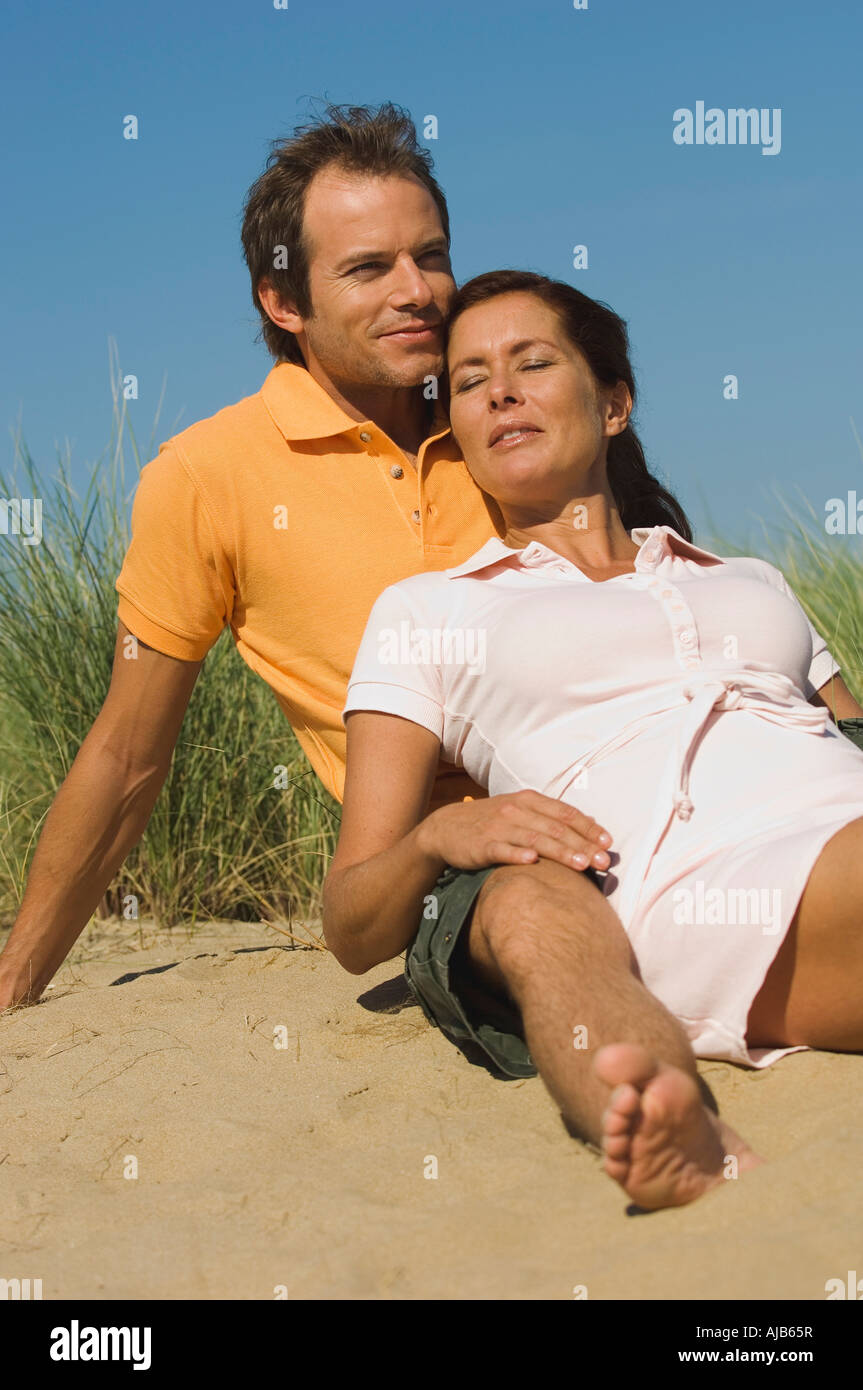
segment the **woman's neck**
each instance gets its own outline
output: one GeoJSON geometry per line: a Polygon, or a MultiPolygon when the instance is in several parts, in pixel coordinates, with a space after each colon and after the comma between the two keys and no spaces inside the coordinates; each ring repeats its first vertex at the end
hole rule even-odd
{"type": "Polygon", "coordinates": [[[503,543],[518,550],[531,543],[538,542],[557,552],[582,569],[598,572],[629,566],[639,548],[626,531],[613,501],[601,496],[571,499],[556,516],[545,516],[522,509],[517,511],[501,508],[507,525],[503,543]]]}

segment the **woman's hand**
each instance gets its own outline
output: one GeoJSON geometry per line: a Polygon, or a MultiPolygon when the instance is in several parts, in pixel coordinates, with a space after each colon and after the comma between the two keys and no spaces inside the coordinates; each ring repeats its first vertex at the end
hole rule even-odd
{"type": "Polygon", "coordinates": [[[444,806],[429,814],[418,828],[418,840],[424,850],[456,868],[468,870],[499,864],[533,863],[543,856],[580,872],[590,867],[605,871],[611,863],[607,851],[612,842],[610,834],[575,807],[531,789],[444,806]]]}

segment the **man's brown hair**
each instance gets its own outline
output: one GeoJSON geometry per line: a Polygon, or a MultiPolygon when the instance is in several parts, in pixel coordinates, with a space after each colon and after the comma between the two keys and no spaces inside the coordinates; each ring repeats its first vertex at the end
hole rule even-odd
{"type": "Polygon", "coordinates": [[[329,165],[348,171],[381,176],[414,176],[428,189],[437,206],[446,240],[450,244],[449,216],[445,197],[432,173],[433,161],[429,152],[418,144],[415,124],[407,112],[390,102],[377,107],[327,105],[322,118],[296,127],[292,136],[273,141],[266,168],[250,189],[243,208],[242,243],[251,279],[252,301],[261,318],[261,336],[274,359],[304,364],[296,336],[273,322],[262,307],[257,290],[262,279],[267,278],[281,297],[293,301],[300,315],[311,316],[308,251],[303,228],[305,197],[313,177],[329,165]],[[279,257],[287,263],[285,267],[273,265],[279,257]]]}

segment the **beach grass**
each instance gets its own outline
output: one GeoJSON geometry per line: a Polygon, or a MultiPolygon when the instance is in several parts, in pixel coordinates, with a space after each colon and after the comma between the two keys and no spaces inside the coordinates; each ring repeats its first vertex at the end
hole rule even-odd
{"type": "MultiPolygon", "coordinates": [[[[11,475],[0,472],[0,498],[42,498],[43,532],[40,544],[24,545],[21,536],[0,536],[0,926],[12,925],[45,816],[108,692],[117,630],[117,595],[114,585],[128,543],[131,500],[143,461],[115,378],[111,445],[90,471],[90,483],[80,496],[71,485],[69,459],[60,455],[50,477],[18,438],[11,475]]],[[[209,652],[191,697],[168,776],[141,842],[131,852],[99,907],[99,915],[138,913],[165,925],[226,918],[290,922],[318,915],[320,887],[337,837],[340,807],[318,782],[271,690],[242,662],[226,629],[209,652]]]]}

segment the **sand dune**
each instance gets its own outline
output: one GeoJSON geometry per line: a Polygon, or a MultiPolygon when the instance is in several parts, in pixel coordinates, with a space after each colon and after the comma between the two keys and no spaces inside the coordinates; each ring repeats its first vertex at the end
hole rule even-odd
{"type": "Polygon", "coordinates": [[[540,1081],[505,1082],[470,1062],[432,1026],[404,993],[399,961],[353,978],[323,951],[294,948],[267,926],[227,922],[158,936],[149,925],[111,923],[91,928],[40,1005],[0,1017],[0,1278],[41,1278],[44,1298],[272,1299],[279,1288],[291,1299],[570,1299],[580,1285],[591,1299],[682,1298],[825,1299],[825,1282],[862,1266],[860,1171],[863,1166],[863,1057],[796,1053],[762,1073],[706,1062],[701,1069],[725,1115],[770,1162],[685,1208],[635,1216],[590,1151],[569,1138],[540,1081]]]}

